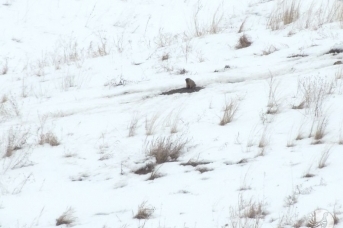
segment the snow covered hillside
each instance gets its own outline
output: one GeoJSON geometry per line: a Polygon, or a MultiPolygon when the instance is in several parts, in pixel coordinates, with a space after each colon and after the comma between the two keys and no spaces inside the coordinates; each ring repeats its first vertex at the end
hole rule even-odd
{"type": "Polygon", "coordinates": [[[314,227],[324,224],[322,228],[343,227],[343,2],[335,0],[152,0],[0,0],[0,228],[62,227],[103,228],[176,228],[314,227]],[[186,87],[185,78],[193,79],[198,87],[196,91],[166,95],[162,93],[186,87]]]}

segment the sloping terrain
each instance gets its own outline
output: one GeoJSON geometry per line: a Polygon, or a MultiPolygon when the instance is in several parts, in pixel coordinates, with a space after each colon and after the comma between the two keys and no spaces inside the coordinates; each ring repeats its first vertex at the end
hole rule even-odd
{"type": "Polygon", "coordinates": [[[343,65],[338,61],[343,61],[343,1],[282,0],[201,1],[189,0],[125,0],[83,1],[71,0],[31,1],[1,0],[0,13],[0,161],[0,228],[45,227],[128,228],[132,227],[170,228],[315,227],[308,218],[317,209],[324,209],[331,213],[327,227],[342,227],[343,159],[343,65]],[[201,90],[184,94],[185,78],[192,78],[201,90]]]}

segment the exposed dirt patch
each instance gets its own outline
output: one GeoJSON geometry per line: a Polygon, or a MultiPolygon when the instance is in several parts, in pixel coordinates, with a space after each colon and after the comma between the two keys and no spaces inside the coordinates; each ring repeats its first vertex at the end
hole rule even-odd
{"type": "Polygon", "coordinates": [[[331,49],[327,52],[324,54],[334,54],[335,55],[343,52],[343,49],[337,48],[333,48],[331,49]]]}
{"type": "Polygon", "coordinates": [[[295,58],[302,57],[306,57],[309,55],[305,54],[293,54],[293,55],[286,57],[289,58],[295,58]]]}
{"type": "Polygon", "coordinates": [[[205,88],[203,87],[195,87],[194,89],[190,89],[184,88],[176,89],[161,93],[161,95],[170,95],[178,93],[190,93],[197,92],[205,88]]]}
{"type": "Polygon", "coordinates": [[[212,162],[204,161],[189,161],[186,163],[182,163],[179,165],[186,166],[191,166],[195,167],[199,165],[204,165],[209,164],[212,162]]]}
{"type": "Polygon", "coordinates": [[[151,163],[147,163],[149,164],[144,164],[146,165],[140,168],[135,171],[134,172],[134,173],[139,175],[143,175],[153,172],[155,167],[155,164],[151,163]]]}

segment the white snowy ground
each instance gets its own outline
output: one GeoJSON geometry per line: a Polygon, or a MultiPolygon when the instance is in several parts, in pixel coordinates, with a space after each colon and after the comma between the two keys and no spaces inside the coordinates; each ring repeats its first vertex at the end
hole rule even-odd
{"type": "MultiPolygon", "coordinates": [[[[1,0],[0,11],[0,163],[0,227],[8,228],[37,227],[55,227],[57,219],[67,210],[73,227],[126,228],[136,227],[157,228],[287,227],[305,226],[307,222],[300,220],[319,208],[325,209],[342,219],[343,187],[343,108],[342,65],[332,65],[343,58],[343,54],[324,54],[331,49],[343,47],[342,2],[301,0],[294,8],[300,10],[299,18],[287,25],[272,21],[283,17],[291,2],[252,0],[231,1],[161,0],[90,0],[86,1],[68,0],[35,1],[1,0]],[[153,173],[163,175],[153,180],[147,180],[152,174],[138,175],[133,172],[149,163],[155,163],[155,159],[147,154],[147,148],[164,137],[187,143],[176,161],[157,164],[153,173]],[[159,95],[169,90],[184,87],[187,76],[204,88],[200,92],[168,95],[159,95]],[[224,105],[231,103],[238,108],[232,121],[223,126],[219,125],[224,113],[224,105]],[[239,49],[235,47],[243,33],[252,41],[251,46],[239,49]],[[151,214],[148,219],[135,219],[139,205],[151,214]],[[130,124],[138,120],[134,136],[128,137],[130,124]],[[45,138],[52,139],[57,138],[57,146],[42,142],[45,138]],[[315,140],[315,134],[321,126],[324,133],[321,139],[315,140]],[[180,165],[188,162],[198,163],[198,166],[180,165]],[[293,109],[303,101],[304,109],[293,109]],[[146,125],[151,128],[152,135],[147,135],[146,125]],[[324,167],[319,168],[320,158],[324,167]],[[179,74],[183,68],[187,74],[179,74]]],[[[343,227],[341,220],[335,227],[343,227]]]]}

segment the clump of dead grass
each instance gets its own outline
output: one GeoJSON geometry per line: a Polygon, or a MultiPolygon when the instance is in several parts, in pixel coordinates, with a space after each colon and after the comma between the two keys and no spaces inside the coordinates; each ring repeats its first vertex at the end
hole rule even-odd
{"type": "Polygon", "coordinates": [[[12,128],[12,127],[8,130],[7,135],[6,149],[5,152],[4,157],[11,157],[14,153],[14,152],[23,148],[27,143],[27,142],[29,135],[29,130],[21,127],[12,128]]]}
{"type": "Polygon", "coordinates": [[[39,143],[38,141],[39,145],[41,145],[48,144],[52,146],[56,146],[60,145],[60,142],[57,137],[53,132],[49,131],[48,132],[42,133],[39,135],[39,143]]]}
{"type": "Polygon", "coordinates": [[[239,106],[239,99],[237,98],[233,98],[228,101],[225,101],[224,108],[223,106],[224,111],[223,115],[220,121],[219,125],[223,126],[233,121],[234,118],[238,110],[239,106]]]}
{"type": "Polygon", "coordinates": [[[248,35],[243,34],[239,39],[238,42],[235,47],[237,49],[247,48],[247,47],[251,46],[252,42],[247,36],[248,35]]]}
{"type": "Polygon", "coordinates": [[[68,226],[72,226],[72,224],[76,221],[76,217],[74,215],[75,212],[73,208],[68,208],[61,216],[56,219],[56,226],[64,225],[68,226]]]}
{"type": "Polygon", "coordinates": [[[147,219],[151,218],[152,215],[155,209],[154,207],[150,206],[148,206],[146,201],[144,202],[143,202],[138,206],[138,210],[136,214],[133,218],[138,219],[147,219]]]}
{"type": "Polygon", "coordinates": [[[147,155],[155,158],[157,164],[159,164],[167,162],[176,161],[181,155],[184,149],[189,142],[189,140],[181,135],[182,136],[175,137],[171,136],[165,137],[160,137],[152,139],[151,141],[146,144],[146,153],[147,155]]]}

